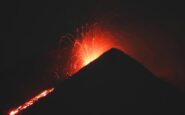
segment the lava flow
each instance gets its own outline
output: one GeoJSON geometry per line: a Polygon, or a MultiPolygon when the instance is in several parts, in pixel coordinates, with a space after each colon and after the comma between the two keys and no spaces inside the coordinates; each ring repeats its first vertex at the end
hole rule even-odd
{"type": "Polygon", "coordinates": [[[45,90],[36,96],[31,99],[20,106],[10,112],[9,115],[15,115],[19,113],[21,111],[27,108],[32,105],[37,101],[42,98],[46,96],[54,90],[54,88],[50,88],[50,89],[45,90]]]}
{"type": "MultiPolygon", "coordinates": [[[[65,53],[61,51],[64,51],[60,49],[56,57],[60,57],[58,58],[60,59],[57,58],[56,63],[57,63],[54,68],[56,68],[52,71],[58,75],[63,77],[67,77],[72,75],[80,70],[80,69],[99,57],[101,55],[108,50],[114,47],[114,48],[118,48],[120,49],[119,45],[116,42],[115,36],[113,35],[111,31],[110,31],[106,28],[97,24],[92,24],[94,25],[82,27],[82,29],[79,29],[78,28],[76,37],[71,36],[73,35],[68,34],[64,36],[62,36],[59,42],[61,42],[61,46],[63,41],[64,42],[69,41],[70,44],[67,44],[71,47],[66,47],[70,49],[68,51],[71,52],[66,54],[69,54],[70,55],[65,57],[69,57],[71,57],[66,59],[68,60],[64,60],[64,58],[59,58],[65,56],[63,56],[65,53]],[[64,63],[60,63],[63,62],[67,64],[61,65],[64,63]],[[80,32],[78,31],[81,30],[80,32]]],[[[54,89],[55,88],[51,88],[44,91],[35,97],[34,97],[27,102],[17,108],[9,113],[9,115],[13,115],[17,114],[21,111],[27,108],[33,104],[41,98],[45,97],[47,94],[51,93],[54,89]]]]}

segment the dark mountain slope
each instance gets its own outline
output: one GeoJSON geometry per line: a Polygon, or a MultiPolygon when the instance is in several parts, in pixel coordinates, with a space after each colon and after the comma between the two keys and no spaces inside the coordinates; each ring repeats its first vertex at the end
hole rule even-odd
{"type": "Polygon", "coordinates": [[[116,49],[111,49],[96,60],[87,66],[82,69],[76,74],[70,78],[66,80],[62,84],[58,86],[52,94],[45,98],[40,101],[36,104],[21,113],[24,115],[75,115],[104,115],[111,114],[134,115],[138,114],[145,115],[183,115],[183,105],[184,103],[182,99],[182,93],[172,86],[165,82],[157,78],[143,66],[139,63],[122,52],[116,49]]]}

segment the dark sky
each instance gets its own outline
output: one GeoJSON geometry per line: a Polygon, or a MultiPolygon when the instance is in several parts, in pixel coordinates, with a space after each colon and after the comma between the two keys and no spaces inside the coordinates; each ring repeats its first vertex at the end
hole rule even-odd
{"type": "Polygon", "coordinates": [[[167,80],[179,86],[185,87],[185,42],[185,32],[184,34],[185,26],[185,3],[182,1],[165,1],[149,0],[136,2],[131,0],[60,0],[57,1],[53,0],[37,1],[14,0],[1,3],[1,34],[0,34],[2,50],[2,59],[0,65],[0,83],[1,91],[0,100],[2,100],[0,107],[6,109],[12,106],[18,102],[22,103],[30,98],[48,86],[47,82],[52,80],[48,77],[46,77],[47,72],[43,68],[48,65],[41,62],[40,65],[36,63],[41,60],[46,60],[42,62],[53,63],[47,60],[47,53],[54,49],[57,45],[57,39],[66,33],[73,33],[75,29],[85,24],[98,19],[104,19],[100,21],[107,21],[107,26],[112,27],[117,36],[116,36],[125,49],[125,52],[143,64],[156,75],[160,78],[167,80]],[[40,73],[45,73],[45,75],[41,75],[40,73]]]}
{"type": "Polygon", "coordinates": [[[95,19],[101,17],[106,17],[111,19],[110,24],[117,28],[119,33],[127,38],[122,40],[129,54],[143,63],[152,71],[163,78],[167,78],[169,80],[182,81],[183,84],[185,80],[185,60],[184,62],[185,54],[185,37],[184,33],[185,27],[185,12],[184,14],[185,7],[184,3],[176,1],[171,2],[167,1],[150,1],[138,2],[119,0],[121,1],[111,0],[82,0],[60,0],[56,1],[52,0],[51,1],[45,0],[44,2],[34,1],[17,0],[15,1],[8,1],[3,4],[1,18],[3,19],[1,28],[3,29],[3,33],[1,35],[3,50],[3,59],[0,65],[1,71],[5,71],[9,69],[30,61],[47,52],[54,47],[55,47],[57,38],[63,34],[72,32],[78,27],[95,19]]]}

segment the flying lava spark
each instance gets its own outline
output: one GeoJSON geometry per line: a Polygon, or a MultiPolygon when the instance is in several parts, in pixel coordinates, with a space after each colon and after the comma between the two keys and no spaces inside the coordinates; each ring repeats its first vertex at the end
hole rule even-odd
{"type": "MultiPolygon", "coordinates": [[[[65,76],[69,76],[69,77],[80,70],[82,68],[90,63],[96,59],[105,52],[112,48],[122,49],[119,44],[117,40],[115,38],[112,31],[105,27],[100,24],[96,23],[95,24],[83,26],[82,28],[78,29],[77,30],[76,34],[78,34],[74,37],[73,35],[69,34],[66,35],[61,37],[60,42],[60,43],[68,41],[70,46],[69,48],[71,53],[69,55],[69,60],[68,58],[67,62],[66,66],[60,65],[61,60],[60,59],[56,62],[57,64],[58,71],[56,72],[60,74],[62,69],[66,68],[62,74],[65,73],[64,77],[65,76]]],[[[57,54],[61,55],[60,54],[62,55],[63,52],[62,51],[57,54]]]]}
{"type": "MultiPolygon", "coordinates": [[[[93,25],[84,26],[80,29],[77,29],[77,34],[75,37],[70,34],[67,34],[61,37],[60,41],[62,46],[62,43],[68,41],[70,46],[68,51],[71,53],[68,53],[70,58],[66,59],[68,60],[63,60],[63,58],[56,61],[57,63],[55,72],[59,75],[65,75],[62,77],[69,77],[77,72],[82,68],[87,65],[91,62],[96,59],[105,52],[110,49],[114,47],[115,48],[120,48],[114,37],[113,33],[104,27],[98,24],[91,24],[93,25]],[[61,64],[61,60],[62,61],[66,62],[66,66],[64,66],[61,64]]],[[[45,90],[39,94],[15,109],[10,112],[9,115],[15,115],[19,113],[21,111],[27,108],[32,105],[40,99],[46,96],[54,90],[54,88],[49,89],[45,90]]],[[[63,55],[63,50],[60,50],[57,55],[63,55]]]]}

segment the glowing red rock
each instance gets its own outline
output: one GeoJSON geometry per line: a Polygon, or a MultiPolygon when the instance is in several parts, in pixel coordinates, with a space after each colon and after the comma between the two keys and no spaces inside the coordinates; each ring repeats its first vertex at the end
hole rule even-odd
{"type": "MultiPolygon", "coordinates": [[[[122,49],[118,46],[120,46],[116,40],[116,39],[112,32],[99,24],[96,24],[88,26],[86,28],[82,28],[82,32],[76,32],[81,34],[79,35],[78,35],[70,40],[72,43],[72,49],[70,63],[67,68],[69,69],[67,71],[69,76],[73,75],[75,73],[80,70],[80,69],[96,59],[105,52],[114,47],[115,48],[122,49]]],[[[70,39],[69,37],[68,39],[70,39]]]]}
{"type": "Polygon", "coordinates": [[[15,115],[19,113],[21,111],[27,108],[32,105],[40,99],[46,96],[54,90],[54,88],[50,88],[50,89],[45,90],[36,96],[31,99],[20,106],[10,112],[9,115],[15,115]]]}

